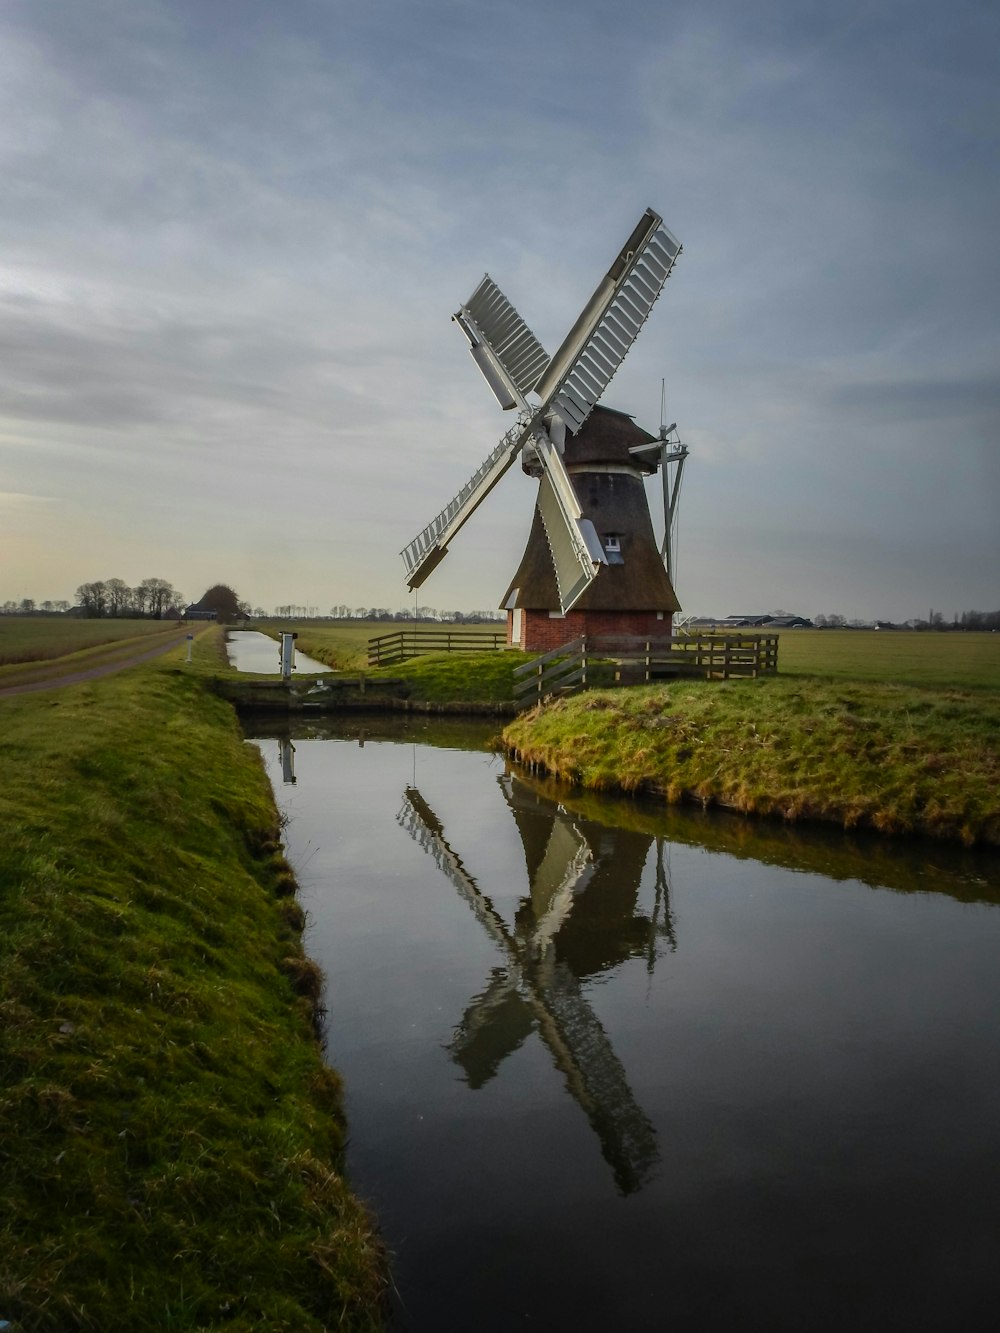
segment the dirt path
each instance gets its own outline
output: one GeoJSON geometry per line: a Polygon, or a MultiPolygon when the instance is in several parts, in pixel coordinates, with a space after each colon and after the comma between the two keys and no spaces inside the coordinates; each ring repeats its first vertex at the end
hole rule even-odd
{"type": "Polygon", "coordinates": [[[26,693],[53,689],[100,678],[153,659],[183,643],[189,631],[185,630],[158,642],[154,648],[141,651],[124,658],[76,672],[27,683],[0,688],[0,698],[26,693]]]}

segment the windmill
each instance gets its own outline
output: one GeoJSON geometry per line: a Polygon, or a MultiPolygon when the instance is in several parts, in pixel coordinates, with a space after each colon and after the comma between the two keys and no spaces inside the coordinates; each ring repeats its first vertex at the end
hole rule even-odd
{"type": "Polygon", "coordinates": [[[503,410],[517,410],[516,421],[457,495],[402,552],[410,589],[419,587],[444,557],[453,538],[519,457],[524,471],[539,481],[535,516],[522,561],[504,599],[510,644],[529,649],[551,648],[581,633],[670,636],[672,614],[680,608],[663,557],[656,544],[642,478],[663,465],[657,439],[638,427],[629,415],[598,406],[601,396],[637,336],[682,250],[657,213],[646,210],[555,355],[550,357],[488,273],[454,317],[469,341],[470,352],[503,410]]]}

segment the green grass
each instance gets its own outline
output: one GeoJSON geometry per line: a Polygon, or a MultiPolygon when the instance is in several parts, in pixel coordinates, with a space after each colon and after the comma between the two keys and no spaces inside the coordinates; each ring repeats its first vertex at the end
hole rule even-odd
{"type": "Polygon", "coordinates": [[[339,1173],[344,1134],[336,1075],[325,1066],[315,1036],[317,975],[302,954],[293,879],[282,856],[272,796],[256,752],[242,741],[232,710],[204,691],[220,638],[196,641],[198,662],[181,668],[181,647],[165,660],[94,683],[0,701],[0,1118],[0,1316],[21,1330],[274,1329],[377,1328],[384,1265],[368,1219],[339,1173]]]}
{"type": "Polygon", "coordinates": [[[779,634],[779,670],[781,675],[820,676],[837,679],[879,681],[913,685],[957,687],[965,689],[1000,689],[1000,634],[846,630],[789,630],[779,634]]]}
{"type": "Polygon", "coordinates": [[[121,643],[126,640],[139,640],[151,635],[177,630],[180,625],[172,621],[113,619],[73,619],[0,616],[0,682],[6,675],[15,674],[10,669],[26,663],[46,662],[72,655],[80,655],[104,645],[121,643]]]}
{"type": "Polygon", "coordinates": [[[513,651],[495,651],[479,654],[428,654],[369,674],[373,680],[381,675],[402,680],[412,701],[455,706],[465,704],[512,705],[515,668],[530,660],[532,655],[513,651]]]}
{"type": "Polygon", "coordinates": [[[504,729],[505,742],[523,760],[594,790],[656,790],[670,802],[692,799],[748,813],[821,820],[893,834],[914,833],[975,843],[1000,844],[1000,693],[924,689],[888,684],[777,677],[754,681],[700,682],[586,693],[553,702],[518,718],[504,729]]]}

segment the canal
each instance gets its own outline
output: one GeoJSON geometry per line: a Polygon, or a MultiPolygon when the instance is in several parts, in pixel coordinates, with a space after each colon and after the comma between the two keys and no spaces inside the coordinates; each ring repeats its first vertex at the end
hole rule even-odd
{"type": "Polygon", "coordinates": [[[1000,864],[996,858],[928,844],[889,842],[587,795],[519,771],[489,749],[490,726],[374,719],[251,727],[275,787],[308,921],[306,947],[327,973],[327,1057],[345,1075],[351,1183],[373,1208],[393,1257],[397,1330],[624,1329],[913,1330],[980,1326],[1000,1299],[1000,864]]]}
{"type": "MultiPolygon", "coordinates": [[[[277,639],[258,631],[228,630],[226,638],[226,650],[231,665],[240,671],[255,674],[280,674],[280,647],[277,639]]],[[[310,675],[329,672],[332,668],[295,650],[293,672],[310,675]]]]}

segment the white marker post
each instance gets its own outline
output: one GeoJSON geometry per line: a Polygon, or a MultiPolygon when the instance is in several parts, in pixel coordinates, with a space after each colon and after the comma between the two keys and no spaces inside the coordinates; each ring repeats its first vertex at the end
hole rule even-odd
{"type": "Polygon", "coordinates": [[[186,662],[189,663],[192,661],[192,645],[194,637],[193,633],[188,633],[186,637],[187,639],[187,651],[186,662]]]}
{"type": "Polygon", "coordinates": [[[297,638],[297,632],[281,632],[280,639],[280,650],[279,655],[281,676],[284,681],[290,680],[294,666],[294,656],[295,652],[294,643],[297,638]]]}

